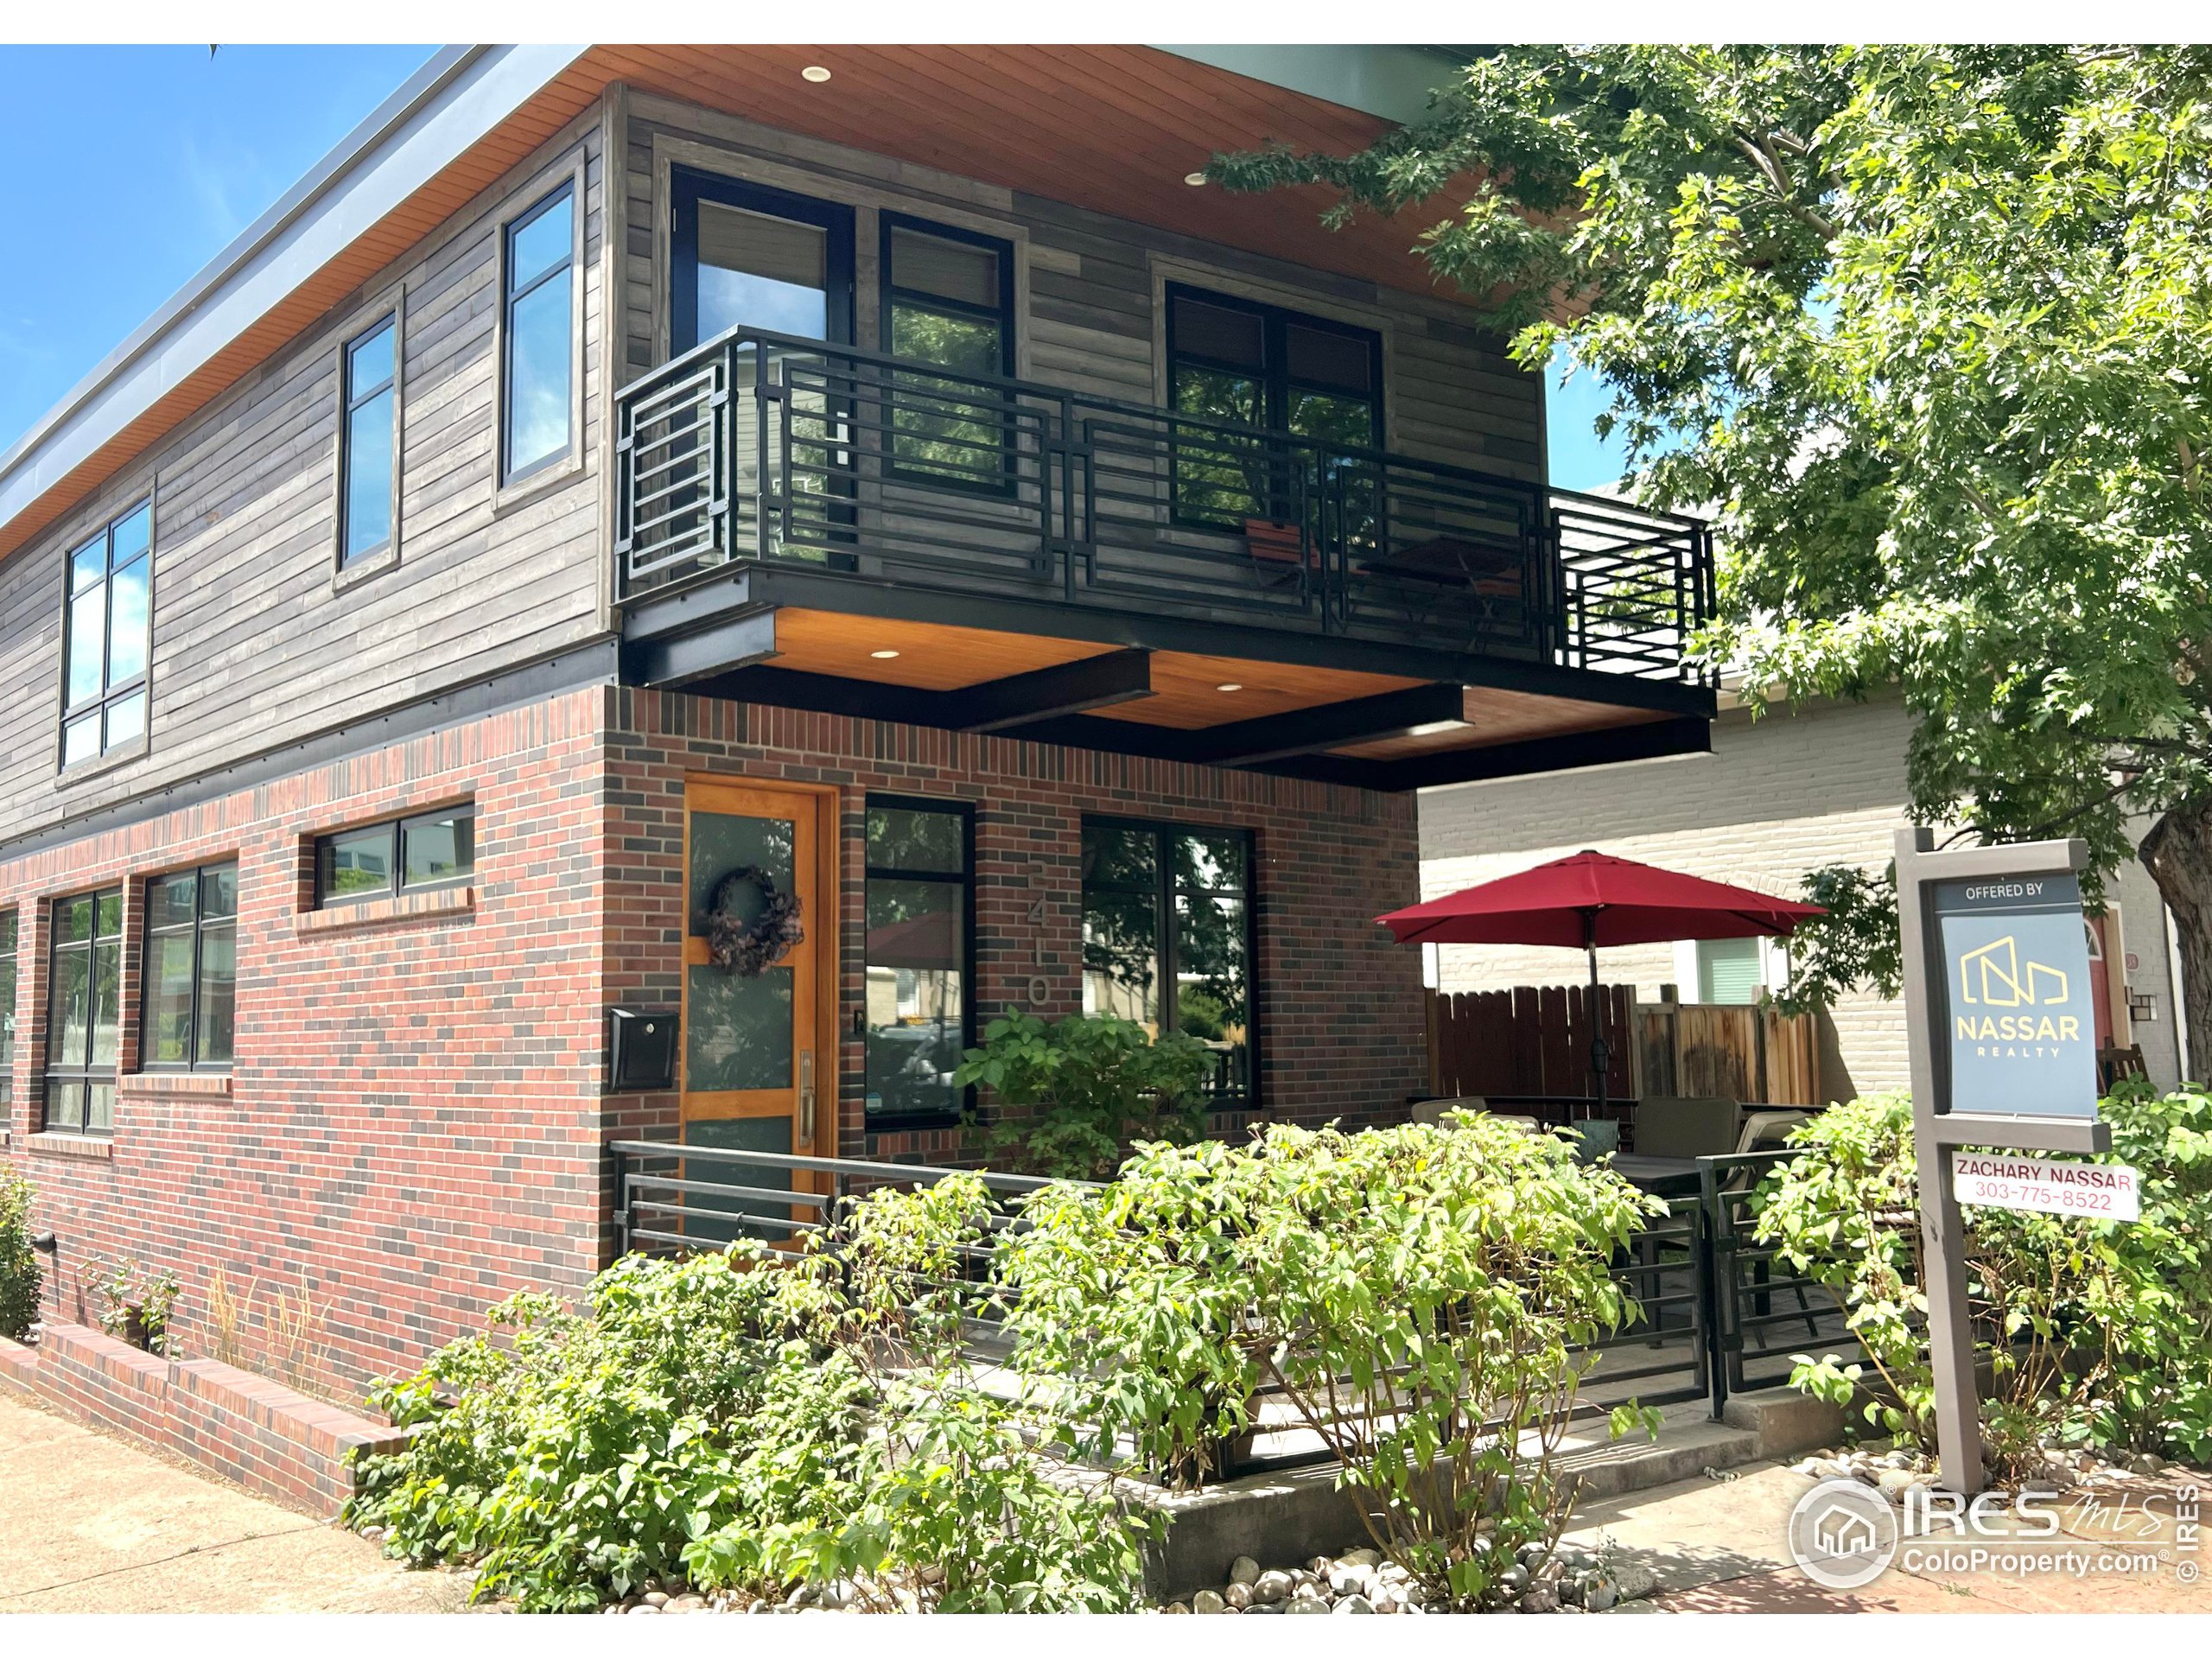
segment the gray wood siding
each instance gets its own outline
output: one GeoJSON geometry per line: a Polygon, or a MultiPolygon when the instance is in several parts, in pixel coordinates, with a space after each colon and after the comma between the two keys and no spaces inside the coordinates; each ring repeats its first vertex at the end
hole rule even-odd
{"type": "Polygon", "coordinates": [[[1541,404],[1538,381],[1508,361],[1502,340],[1473,326],[1471,310],[1446,298],[1390,289],[756,124],[643,95],[633,100],[625,149],[627,232],[623,286],[625,370],[632,376],[662,360],[655,262],[667,209],[658,193],[655,139],[683,162],[712,167],[710,150],[736,175],[858,207],[856,338],[864,347],[876,345],[874,211],[885,207],[995,230],[1015,241],[1024,270],[1020,362],[1026,378],[1088,394],[1155,404],[1164,395],[1159,293],[1166,280],[1214,286],[1378,328],[1386,338],[1385,415],[1388,447],[1404,454],[1532,480],[1541,479],[1541,404]]]}
{"type": "Polygon", "coordinates": [[[0,672],[14,692],[0,712],[0,838],[20,835],[549,655],[603,633],[604,548],[599,488],[604,300],[600,277],[605,181],[599,113],[594,110],[187,424],[0,571],[0,672]],[[500,225],[583,168],[582,467],[497,490],[495,334],[500,225]],[[150,488],[156,501],[150,739],[144,756],[57,781],[63,564],[67,547],[150,488]],[[397,565],[364,578],[334,583],[340,346],[402,296],[401,532],[397,565]]]}

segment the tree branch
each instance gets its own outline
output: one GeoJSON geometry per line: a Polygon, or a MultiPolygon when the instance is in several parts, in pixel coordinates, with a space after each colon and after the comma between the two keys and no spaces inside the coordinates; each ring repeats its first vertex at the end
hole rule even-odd
{"type": "Polygon", "coordinates": [[[1732,129],[1730,137],[1737,148],[1748,158],[1773,188],[1783,208],[1820,235],[1825,242],[1834,240],[1840,235],[1840,229],[1833,221],[1794,199],[1792,181],[1770,134],[1747,135],[1742,129],[1732,129]]]}

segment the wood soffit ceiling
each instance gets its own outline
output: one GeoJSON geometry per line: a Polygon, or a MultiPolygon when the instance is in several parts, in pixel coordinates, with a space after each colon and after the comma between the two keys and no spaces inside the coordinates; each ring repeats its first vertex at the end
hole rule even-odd
{"type": "Polygon", "coordinates": [[[1365,215],[1343,232],[1329,232],[1318,223],[1329,194],[1318,188],[1241,197],[1181,182],[1214,152],[1281,141],[1298,147],[1351,151],[1389,129],[1380,118],[1140,46],[596,46],[67,476],[0,532],[0,558],[24,544],[391,264],[586,110],[616,80],[747,118],[1379,284],[1429,292],[1432,279],[1410,245],[1420,226],[1365,215]],[[831,68],[830,83],[808,84],[798,73],[810,63],[831,68]]]}

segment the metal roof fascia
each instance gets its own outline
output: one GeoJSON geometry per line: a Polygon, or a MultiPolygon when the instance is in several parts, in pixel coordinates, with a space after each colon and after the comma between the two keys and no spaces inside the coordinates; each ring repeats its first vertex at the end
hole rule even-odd
{"type": "Polygon", "coordinates": [[[113,353],[0,459],[0,526],[3,526],[259,319],[289,293],[569,67],[584,47],[534,46],[449,47],[438,53],[113,353]]]}
{"type": "Polygon", "coordinates": [[[1296,45],[1154,46],[1155,49],[1406,125],[1415,124],[1426,116],[1432,91],[1451,79],[1456,60],[1449,54],[1427,45],[1387,44],[1382,45],[1296,45]]]}

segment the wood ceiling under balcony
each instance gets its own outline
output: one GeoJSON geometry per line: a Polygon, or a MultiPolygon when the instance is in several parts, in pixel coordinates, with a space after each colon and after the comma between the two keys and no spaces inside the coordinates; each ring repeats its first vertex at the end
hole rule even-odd
{"type": "Polygon", "coordinates": [[[1319,222],[1334,194],[1319,187],[1244,196],[1182,181],[1217,152],[1284,143],[1298,149],[1352,153],[1390,130],[1382,118],[1144,46],[595,46],[577,67],[639,89],[707,105],[747,119],[1383,285],[1428,292],[1435,284],[1412,245],[1420,229],[1450,213],[1453,203],[1440,200],[1404,221],[1363,213],[1351,226],[1332,233],[1319,222]],[[799,72],[810,65],[831,71],[828,83],[808,83],[799,72]]]}

